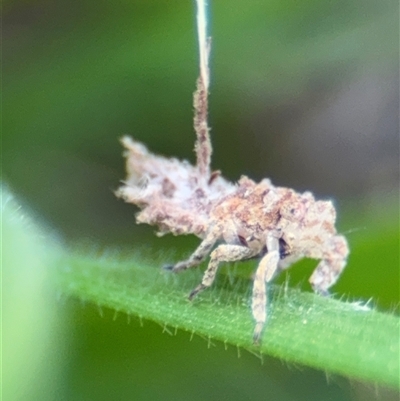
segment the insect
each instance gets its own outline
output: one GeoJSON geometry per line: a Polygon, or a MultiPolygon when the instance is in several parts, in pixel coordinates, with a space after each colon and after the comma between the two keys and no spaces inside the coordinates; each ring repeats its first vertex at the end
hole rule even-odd
{"type": "Polygon", "coordinates": [[[190,300],[213,284],[220,263],[238,261],[259,257],[259,262],[254,278],[252,297],[252,312],[255,322],[253,341],[259,344],[267,315],[267,285],[278,272],[287,268],[296,261],[304,257],[321,260],[310,278],[310,282],[315,292],[325,295],[344,269],[349,251],[346,239],[337,233],[335,226],[336,213],[332,202],[315,200],[310,192],[299,193],[290,188],[276,187],[267,178],[258,183],[245,176],[241,177],[237,183],[228,182],[219,172],[210,169],[212,151],[207,120],[208,106],[208,56],[210,48],[209,40],[200,41],[200,73],[194,98],[194,126],[197,138],[195,148],[197,161],[195,166],[187,162],[151,154],[144,145],[128,137],[123,138],[127,168],[127,178],[116,194],[127,202],[137,205],[141,210],[136,217],[137,222],[158,226],[158,235],[169,233],[176,235],[193,234],[203,240],[188,259],[165,267],[175,273],[196,267],[210,255],[209,263],[201,282],[189,295],[190,300]]]}

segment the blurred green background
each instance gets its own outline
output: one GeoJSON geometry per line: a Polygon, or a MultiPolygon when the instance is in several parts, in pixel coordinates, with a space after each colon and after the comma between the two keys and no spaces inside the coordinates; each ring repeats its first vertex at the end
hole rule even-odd
{"type": "MultiPolygon", "coordinates": [[[[209,9],[212,39],[210,117],[214,149],[213,166],[234,181],[243,173],[257,180],[267,176],[276,184],[314,192],[319,197],[334,198],[339,212],[339,229],[347,234],[353,252],[347,269],[334,291],[354,299],[372,299],[379,309],[393,311],[399,304],[398,184],[399,180],[398,2],[369,0],[305,1],[284,0],[252,1],[214,1],[209,9]]],[[[196,238],[154,238],[154,228],[134,225],[134,208],[115,199],[113,192],[125,174],[119,137],[126,133],[146,143],[153,151],[193,161],[192,94],[198,72],[193,2],[133,1],[18,1],[4,2],[3,59],[2,177],[19,199],[63,244],[124,250],[145,246],[161,249],[195,247],[196,238]]],[[[112,310],[99,312],[92,306],[57,298],[45,278],[52,258],[38,256],[57,246],[46,235],[27,230],[22,222],[12,233],[3,282],[8,283],[4,297],[4,368],[9,400],[159,400],[216,399],[249,400],[375,400],[375,389],[340,378],[327,379],[324,374],[266,358],[263,365],[253,356],[244,352],[239,360],[235,349],[224,350],[221,344],[208,350],[206,341],[181,332],[172,338],[151,322],[127,324],[125,315],[114,320],[112,310]]],[[[304,269],[290,271],[292,284],[307,287],[304,269]]],[[[397,399],[394,393],[378,390],[381,399],[397,399]]]]}

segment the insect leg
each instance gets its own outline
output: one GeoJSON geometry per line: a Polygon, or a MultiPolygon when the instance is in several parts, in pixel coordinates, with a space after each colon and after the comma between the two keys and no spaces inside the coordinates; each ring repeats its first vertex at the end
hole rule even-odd
{"type": "Polygon", "coordinates": [[[337,280],[346,264],[346,262],[349,251],[347,242],[343,236],[334,236],[328,248],[328,252],[324,252],[323,258],[317,266],[309,280],[315,292],[316,292],[322,295],[327,295],[329,294],[328,290],[337,280]]]}
{"type": "Polygon", "coordinates": [[[280,257],[279,250],[279,243],[277,239],[271,236],[267,240],[268,253],[262,258],[256,272],[253,285],[252,306],[252,313],[256,323],[254,331],[253,340],[255,344],[259,344],[262,332],[266,319],[266,310],[267,302],[266,285],[273,277],[278,267],[280,257]]]}
{"type": "Polygon", "coordinates": [[[256,252],[248,247],[237,245],[220,245],[211,253],[211,257],[207,269],[204,274],[201,284],[200,284],[190,293],[189,298],[190,300],[194,298],[198,293],[211,286],[215,278],[218,267],[221,262],[229,262],[241,260],[249,258],[253,256],[256,252]]]}
{"type": "Polygon", "coordinates": [[[212,233],[208,234],[198,247],[188,259],[177,263],[174,265],[170,265],[164,266],[164,269],[173,271],[174,272],[179,272],[196,266],[200,264],[208,255],[218,239],[218,235],[214,232],[210,232],[212,233]]]}

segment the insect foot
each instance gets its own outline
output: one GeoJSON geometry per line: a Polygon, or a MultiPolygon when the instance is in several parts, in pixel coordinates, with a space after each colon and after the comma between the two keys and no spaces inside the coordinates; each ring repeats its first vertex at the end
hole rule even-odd
{"type": "Polygon", "coordinates": [[[196,295],[208,287],[204,286],[206,285],[200,284],[193,290],[192,290],[188,297],[189,300],[192,301],[196,295]]]}

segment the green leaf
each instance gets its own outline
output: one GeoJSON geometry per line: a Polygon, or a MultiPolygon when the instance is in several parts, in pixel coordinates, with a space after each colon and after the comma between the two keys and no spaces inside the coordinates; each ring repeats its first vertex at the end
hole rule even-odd
{"type": "Polygon", "coordinates": [[[220,274],[215,286],[203,293],[191,304],[187,299],[188,292],[200,281],[201,271],[190,271],[177,275],[161,271],[161,260],[146,261],[134,255],[128,260],[117,260],[116,255],[95,257],[73,253],[60,259],[56,277],[58,285],[64,293],[98,305],[143,318],[153,320],[164,326],[166,330],[182,329],[213,340],[220,340],[226,344],[241,347],[257,354],[268,354],[290,362],[299,363],[354,378],[397,387],[399,378],[399,318],[393,315],[381,313],[365,305],[330,299],[282,286],[273,286],[270,291],[269,316],[261,346],[257,347],[252,344],[253,323],[249,306],[251,282],[230,274],[220,274]]]}

